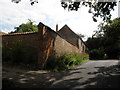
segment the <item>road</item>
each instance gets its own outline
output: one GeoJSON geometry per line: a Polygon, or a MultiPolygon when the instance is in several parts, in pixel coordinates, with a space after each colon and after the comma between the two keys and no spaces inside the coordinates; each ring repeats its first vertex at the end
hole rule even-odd
{"type": "MultiPolygon", "coordinates": [[[[97,61],[92,61],[86,62],[80,65],[79,65],[74,68],[64,71],[59,72],[55,72],[37,71],[29,71],[23,70],[25,71],[20,70],[7,68],[2,68],[4,69],[2,73],[3,73],[3,78],[7,78],[16,84],[11,86],[15,86],[23,88],[69,88],[73,89],[80,88],[114,88],[120,87],[120,60],[99,60],[97,61]]],[[[6,86],[9,86],[4,82],[2,83],[6,86]]]]}
{"type": "Polygon", "coordinates": [[[100,60],[98,61],[92,61],[84,63],[83,64],[78,66],[74,69],[69,70],[69,73],[66,73],[60,80],[56,80],[51,86],[53,88],[74,88],[72,89],[77,88],[104,88],[119,87],[120,85],[120,66],[118,64],[120,61],[116,60],[100,60]]]}

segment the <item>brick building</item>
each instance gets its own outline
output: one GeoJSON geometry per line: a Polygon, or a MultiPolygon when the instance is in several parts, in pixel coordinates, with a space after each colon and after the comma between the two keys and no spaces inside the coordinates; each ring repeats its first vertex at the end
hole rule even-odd
{"type": "MultiPolygon", "coordinates": [[[[56,28],[57,32],[56,32],[49,27],[43,24],[44,23],[39,23],[38,28],[39,29],[38,32],[34,32],[18,33],[8,34],[2,35],[2,42],[3,46],[9,47],[9,48],[13,46],[14,42],[19,40],[22,44],[24,46],[23,48],[29,47],[29,48],[33,50],[34,48],[35,57],[36,57],[35,61],[40,67],[44,67],[44,66],[46,62],[49,58],[54,58],[61,55],[62,54],[68,53],[66,54],[74,53],[78,54],[85,53],[86,47],[85,43],[83,42],[81,38],[77,35],[66,25],[64,26],[58,31],[58,25],[56,28]]],[[[27,49],[25,54],[28,55],[27,53],[31,52],[27,49]]]]}
{"type": "Polygon", "coordinates": [[[8,33],[1,32],[0,30],[0,35],[4,35],[8,33]]]}
{"type": "Polygon", "coordinates": [[[82,37],[80,37],[75,33],[66,25],[64,25],[58,32],[59,36],[60,34],[62,38],[63,38],[68,42],[74,46],[75,46],[79,49],[81,53],[85,53],[87,49],[86,45],[82,39],[80,38],[82,37]]]}

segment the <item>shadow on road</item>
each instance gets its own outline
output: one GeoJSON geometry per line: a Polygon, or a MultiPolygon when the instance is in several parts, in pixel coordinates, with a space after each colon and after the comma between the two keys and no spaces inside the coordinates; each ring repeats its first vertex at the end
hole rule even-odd
{"type": "Polygon", "coordinates": [[[94,78],[89,78],[89,80],[87,80],[85,84],[94,82],[97,84],[93,85],[89,85],[85,87],[88,88],[120,88],[120,65],[113,65],[115,66],[105,67],[107,68],[103,67],[94,67],[99,69],[98,70],[97,72],[91,72],[93,73],[89,72],[88,74],[99,74],[94,78]]]}
{"type": "Polygon", "coordinates": [[[97,74],[96,77],[92,78],[90,78],[84,82],[82,84],[80,81],[81,78],[77,78],[73,80],[70,79],[66,80],[68,81],[64,80],[58,83],[53,85],[52,87],[56,88],[55,87],[69,88],[73,88],[73,89],[78,87],[79,88],[81,86],[83,86],[83,88],[120,88],[120,66],[118,65],[113,65],[115,66],[105,67],[107,68],[103,67],[94,67],[99,69],[98,70],[97,72],[88,72],[88,75],[93,75],[97,74]],[[95,83],[92,85],[90,84],[95,83]]]}
{"type": "MultiPolygon", "coordinates": [[[[17,71],[16,73],[16,71],[14,72],[8,71],[10,70],[3,69],[4,73],[3,71],[2,87],[5,88],[50,88],[53,82],[57,80],[59,80],[66,76],[69,76],[74,74],[81,73],[80,71],[73,72],[69,72],[72,70],[68,70],[59,72],[45,72],[33,71],[21,72],[17,71]]],[[[73,79],[69,80],[71,81],[71,83],[81,78],[76,78],[78,79],[73,79]]]]}
{"type": "MultiPolygon", "coordinates": [[[[10,81],[14,82],[12,83],[12,87],[24,88],[73,88],[83,86],[85,88],[120,88],[120,84],[119,86],[120,80],[120,65],[113,65],[115,66],[103,67],[93,67],[97,69],[97,71],[93,72],[89,72],[87,73],[88,77],[90,75],[95,75],[95,77],[93,78],[88,78],[85,82],[81,82],[81,79],[84,78],[80,76],[75,77],[74,76],[75,74],[79,75],[79,73],[82,73],[81,70],[85,70],[87,68],[77,68],[61,72],[51,72],[43,73],[35,72],[19,73],[14,73],[14,75],[10,75],[6,78],[10,79],[8,81],[10,81]],[[70,76],[74,77],[75,78],[69,78],[70,76]],[[64,77],[69,77],[66,79],[64,79],[64,77]],[[56,81],[57,83],[54,82],[56,81]],[[92,84],[93,83],[95,84],[92,84]]],[[[11,85],[9,86],[7,83],[6,85],[7,81],[6,79],[5,81],[3,78],[3,88],[10,87],[11,87],[11,85]]]]}

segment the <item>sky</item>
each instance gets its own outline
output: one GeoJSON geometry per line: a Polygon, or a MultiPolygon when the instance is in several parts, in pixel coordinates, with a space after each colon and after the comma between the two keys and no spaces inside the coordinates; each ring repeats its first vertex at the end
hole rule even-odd
{"type": "MultiPolygon", "coordinates": [[[[60,0],[38,0],[39,2],[40,3],[35,3],[32,7],[30,4],[29,0],[23,0],[19,3],[17,4],[10,1],[12,0],[0,0],[0,30],[7,33],[13,31],[14,31],[14,27],[16,27],[23,23],[25,23],[30,19],[36,22],[34,23],[37,24],[40,22],[41,22],[48,26],[54,30],[55,30],[56,26],[57,23],[58,25],[58,29],[62,28],[66,23],[75,33],[80,33],[88,37],[92,36],[93,32],[93,31],[97,30],[97,29],[98,24],[103,20],[99,19],[98,22],[94,22],[92,18],[92,14],[88,13],[88,8],[84,7],[79,8],[79,10],[77,11],[72,11],[64,10],[61,6],[60,0]]],[[[118,7],[115,7],[115,11],[112,11],[112,19],[118,17],[118,7]]]]}

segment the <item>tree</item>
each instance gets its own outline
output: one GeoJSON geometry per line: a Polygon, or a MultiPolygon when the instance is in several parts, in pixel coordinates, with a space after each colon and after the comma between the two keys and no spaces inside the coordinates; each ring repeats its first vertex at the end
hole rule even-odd
{"type": "Polygon", "coordinates": [[[30,32],[34,31],[37,32],[38,30],[37,26],[33,24],[33,20],[32,22],[29,18],[28,21],[28,22],[24,24],[25,23],[22,24],[17,27],[15,27],[15,31],[9,32],[12,33],[19,33],[26,32],[30,32]]]}
{"type": "Polygon", "coordinates": [[[115,58],[119,59],[120,57],[120,18],[118,18],[114,19],[111,23],[107,23],[104,27],[100,28],[103,29],[104,35],[104,45],[105,51],[107,54],[109,58],[115,58]]]}
{"type": "Polygon", "coordinates": [[[105,24],[100,24],[99,26],[99,30],[95,32],[94,36],[92,38],[88,38],[88,40],[86,42],[87,46],[88,44],[89,51],[92,56],[96,54],[97,52],[97,55],[107,55],[107,58],[114,59],[112,58],[116,59],[120,59],[120,18],[117,18],[113,20],[112,21],[105,24]],[[100,52],[101,54],[98,53],[100,52]],[[105,54],[102,54],[103,53],[105,54]]]}
{"type": "MultiPolygon", "coordinates": [[[[117,0],[112,0],[112,2],[108,2],[108,0],[104,0],[104,2],[102,2],[99,0],[61,0],[61,5],[65,10],[66,8],[70,11],[75,10],[75,11],[79,11],[77,10],[82,6],[84,6],[89,7],[89,11],[88,12],[93,14],[93,21],[97,22],[97,19],[95,18],[100,17],[105,21],[109,21],[111,18],[111,13],[110,13],[113,9],[114,11],[114,8],[117,4],[117,0]]],[[[38,3],[38,0],[30,0],[31,5],[35,4],[33,3],[38,3]]],[[[12,0],[12,2],[18,3],[22,0],[12,0]]]]}
{"type": "Polygon", "coordinates": [[[101,47],[103,47],[103,38],[99,37],[93,37],[91,38],[89,37],[86,42],[87,46],[88,46],[89,50],[97,49],[101,47]]]}
{"type": "Polygon", "coordinates": [[[75,1],[69,0],[62,0],[61,3],[61,4],[64,9],[69,8],[67,9],[72,11],[73,10],[78,11],[78,9],[82,6],[84,6],[89,7],[89,11],[88,12],[93,14],[93,18],[92,16],[93,20],[93,21],[97,22],[97,21],[96,17],[100,17],[99,16],[105,21],[109,21],[111,17],[110,11],[113,10],[114,10],[114,8],[117,4],[116,5],[117,1],[115,0],[114,0],[111,2],[109,2],[106,0],[108,2],[103,1],[105,2],[101,2],[100,0],[96,1],[98,0],[73,0],[75,1]]]}
{"type": "Polygon", "coordinates": [[[86,42],[86,43],[88,47],[89,51],[88,51],[90,59],[95,59],[93,60],[100,59],[104,59],[105,57],[104,44],[103,45],[104,40],[103,37],[90,37],[92,38],[89,37],[86,42]]]}

